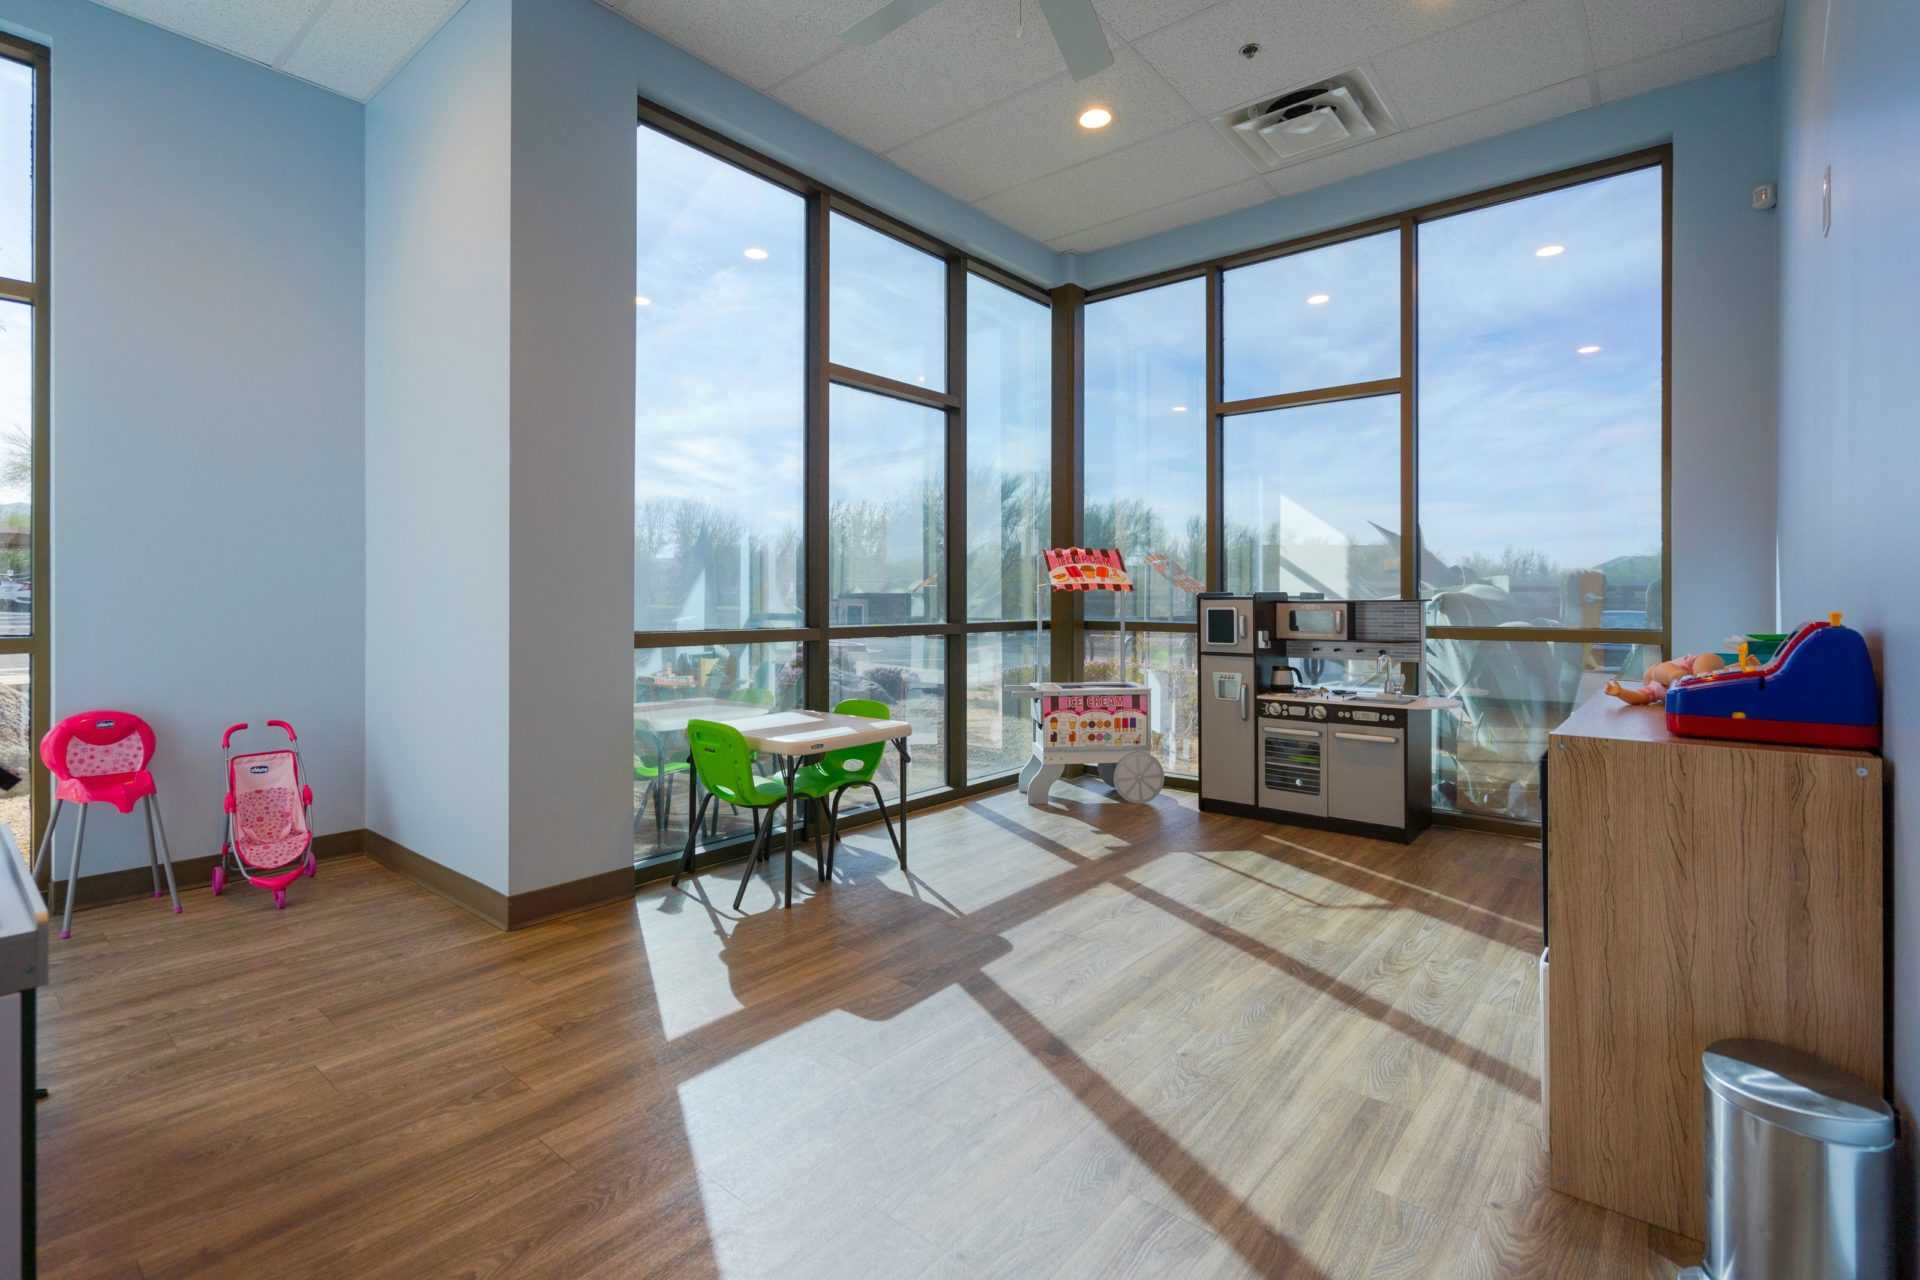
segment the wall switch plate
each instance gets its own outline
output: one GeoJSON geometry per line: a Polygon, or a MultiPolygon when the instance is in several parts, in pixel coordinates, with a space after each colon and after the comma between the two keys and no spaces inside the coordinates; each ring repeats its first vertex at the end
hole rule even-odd
{"type": "Polygon", "coordinates": [[[1776,203],[1776,188],[1771,184],[1762,184],[1753,188],[1751,199],[1753,209],[1762,211],[1773,209],[1776,203]]]}

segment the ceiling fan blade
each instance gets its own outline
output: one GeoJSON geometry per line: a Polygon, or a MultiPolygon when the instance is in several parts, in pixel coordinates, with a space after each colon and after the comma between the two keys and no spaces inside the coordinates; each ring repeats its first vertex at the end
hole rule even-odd
{"type": "Polygon", "coordinates": [[[882,8],[850,28],[840,36],[844,42],[857,45],[871,45],[896,29],[934,7],[941,0],[892,0],[882,8]]]}
{"type": "Polygon", "coordinates": [[[1038,7],[1047,20],[1073,79],[1083,80],[1112,65],[1113,59],[1092,0],[1037,0],[1038,7]]]}

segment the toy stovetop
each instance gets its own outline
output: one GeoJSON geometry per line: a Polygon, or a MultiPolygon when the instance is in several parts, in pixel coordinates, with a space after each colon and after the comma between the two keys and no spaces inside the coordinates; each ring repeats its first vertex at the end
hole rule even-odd
{"type": "Polygon", "coordinates": [[[1006,692],[1018,695],[1036,697],[1044,696],[1106,693],[1110,694],[1143,693],[1150,692],[1150,687],[1144,684],[1119,681],[1080,681],[1076,682],[1040,682],[1006,686],[1006,692]]]}

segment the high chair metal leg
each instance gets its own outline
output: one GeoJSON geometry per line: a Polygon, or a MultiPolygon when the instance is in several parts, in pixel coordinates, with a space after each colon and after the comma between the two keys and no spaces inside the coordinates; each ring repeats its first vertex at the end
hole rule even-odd
{"type": "Polygon", "coordinates": [[[152,820],[152,810],[150,802],[143,808],[143,822],[145,827],[149,852],[149,860],[152,885],[152,896],[157,899],[161,896],[160,880],[157,853],[157,845],[152,820]]]}
{"type": "Polygon", "coordinates": [[[164,868],[167,887],[175,914],[182,913],[182,906],[178,896],[173,865],[171,860],[169,843],[165,832],[163,819],[157,803],[157,794],[149,794],[146,798],[149,814],[158,835],[159,851],[164,868]]]}
{"type": "Polygon", "coordinates": [[[87,806],[81,805],[70,858],[69,881],[66,897],[60,939],[70,939],[71,921],[76,893],[87,814],[87,806]]]}
{"type": "Polygon", "coordinates": [[[42,864],[48,857],[58,822],[66,802],[56,798],[42,839],[37,849],[32,866],[32,877],[37,885],[42,864]]]}

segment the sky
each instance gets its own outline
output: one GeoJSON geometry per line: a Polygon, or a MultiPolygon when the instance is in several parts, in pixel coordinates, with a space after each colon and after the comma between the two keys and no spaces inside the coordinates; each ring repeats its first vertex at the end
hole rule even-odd
{"type": "MultiPolygon", "coordinates": [[[[0,57],[0,276],[29,281],[33,273],[33,69],[24,64],[0,57]]],[[[0,303],[0,450],[22,433],[30,440],[32,416],[32,351],[31,308],[20,303],[0,303]]],[[[28,488],[0,480],[0,503],[26,502],[31,497],[28,488]]]]}

